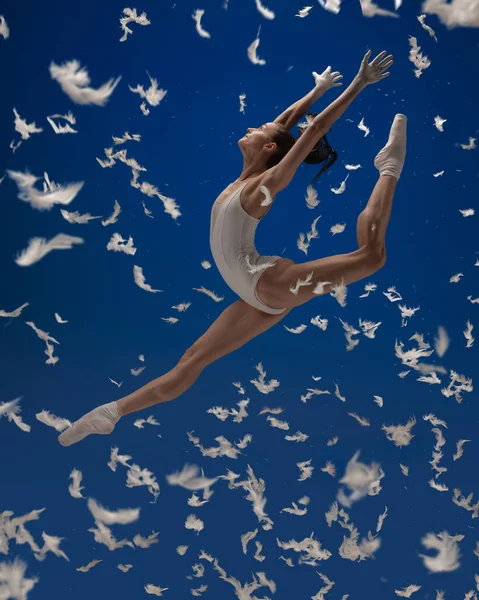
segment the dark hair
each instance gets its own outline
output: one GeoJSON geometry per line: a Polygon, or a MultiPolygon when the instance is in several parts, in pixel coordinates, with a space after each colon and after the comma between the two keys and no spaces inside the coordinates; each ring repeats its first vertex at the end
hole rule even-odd
{"type": "MultiPolygon", "coordinates": [[[[269,157],[266,163],[266,168],[268,169],[278,164],[294,145],[295,143],[306,129],[309,125],[299,125],[298,129],[300,133],[299,137],[294,137],[288,129],[282,125],[277,124],[280,130],[275,132],[271,141],[277,143],[277,150],[275,154],[269,157]]],[[[323,137],[308,155],[303,162],[307,164],[317,164],[324,163],[323,168],[313,177],[312,183],[316,181],[325,171],[327,171],[336,160],[338,155],[330,145],[325,134],[323,137]]],[[[309,124],[313,118],[317,116],[317,113],[306,113],[307,120],[309,124]]]]}

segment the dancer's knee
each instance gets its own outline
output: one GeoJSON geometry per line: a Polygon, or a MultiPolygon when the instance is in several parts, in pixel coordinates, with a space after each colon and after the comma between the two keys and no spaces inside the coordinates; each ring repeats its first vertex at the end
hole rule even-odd
{"type": "Polygon", "coordinates": [[[382,268],[386,262],[386,249],[384,243],[375,243],[371,244],[367,247],[366,260],[372,269],[374,273],[375,272],[382,268]]]}
{"type": "Polygon", "coordinates": [[[196,341],[192,346],[189,347],[183,355],[178,363],[177,367],[186,367],[190,370],[198,371],[200,372],[209,364],[205,353],[196,341]]]}

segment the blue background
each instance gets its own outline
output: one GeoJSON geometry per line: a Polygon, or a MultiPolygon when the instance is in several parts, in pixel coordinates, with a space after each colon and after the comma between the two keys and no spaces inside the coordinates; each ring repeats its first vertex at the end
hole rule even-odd
{"type": "MultiPolygon", "coordinates": [[[[117,224],[104,228],[98,220],[82,226],[66,223],[57,207],[41,213],[18,199],[15,183],[7,177],[0,186],[2,216],[0,227],[0,308],[10,311],[30,301],[20,318],[0,321],[0,403],[22,395],[22,416],[33,427],[29,434],[1,419],[1,511],[11,509],[17,516],[45,506],[47,511],[27,527],[40,544],[42,531],[66,538],[61,545],[71,562],[50,555],[38,563],[28,549],[11,541],[9,560],[18,555],[40,579],[30,598],[141,598],[146,582],[169,588],[164,597],[191,598],[190,589],[207,583],[205,598],[234,598],[234,590],[207,564],[204,579],[186,579],[201,547],[217,558],[227,573],[244,583],[260,570],[277,583],[276,599],[309,598],[323,586],[313,567],[297,564],[298,554],[278,548],[275,539],[300,541],[312,533],[334,555],[316,568],[337,583],[327,598],[334,600],[349,592],[351,600],[395,597],[394,590],[415,583],[423,586],[415,598],[434,598],[437,588],[458,599],[475,586],[477,521],[451,501],[453,488],[477,494],[477,392],[465,393],[461,405],[439,393],[450,379],[443,374],[441,386],[417,382],[414,370],[403,380],[396,375],[405,368],[394,355],[395,339],[405,342],[418,330],[433,347],[438,325],[446,326],[452,345],[440,363],[469,377],[477,376],[478,343],[466,350],[463,332],[467,318],[479,328],[478,307],[465,298],[478,295],[477,215],[464,219],[458,209],[477,208],[477,151],[466,152],[455,145],[477,136],[477,30],[461,28],[446,30],[433,15],[426,19],[439,36],[437,44],[415,20],[421,5],[405,1],[398,18],[363,18],[357,3],[346,2],[337,16],[316,5],[306,19],[294,17],[305,3],[279,1],[266,3],[277,17],[269,22],[255,9],[254,1],[206,4],[203,25],[212,39],[201,39],[190,16],[198,6],[188,0],[176,4],[144,1],[136,8],[151,20],[150,26],[129,25],[135,32],[122,44],[119,20],[125,4],[114,1],[68,4],[48,1],[14,3],[2,8],[11,32],[9,40],[0,39],[3,83],[1,100],[2,167],[42,175],[45,170],[55,183],[86,182],[68,209],[109,217],[116,198],[123,209],[117,224]],[[215,268],[209,248],[210,209],[215,197],[241,173],[242,158],[236,142],[250,128],[271,120],[313,87],[312,72],[331,66],[351,81],[368,47],[376,54],[384,49],[396,56],[391,77],[365,90],[335,126],[329,140],[339,154],[338,162],[317,184],[320,206],[309,210],[303,198],[317,167],[302,167],[258,229],[256,241],[260,254],[280,254],[298,262],[356,249],[355,225],[378,176],[371,161],[384,143],[395,112],[404,112],[409,118],[408,160],[397,190],[387,237],[388,264],[371,278],[379,290],[360,300],[364,282],[350,286],[346,309],[328,295],[295,309],[281,324],[205,370],[194,386],[179,399],[138,415],[154,414],[162,426],[135,429],[132,416],[121,421],[111,437],[94,437],[65,450],[58,445],[57,432],[34,419],[42,409],[73,420],[99,404],[112,401],[172,368],[185,350],[235,298],[215,268]],[[335,498],[344,466],[358,448],[364,462],[379,461],[386,474],[382,492],[353,506],[350,518],[364,535],[375,528],[378,515],[389,507],[375,559],[353,564],[336,553],[345,533],[336,522],[329,530],[323,516],[335,498]],[[197,509],[187,506],[188,491],[167,485],[165,477],[188,462],[202,466],[207,476],[223,475],[228,467],[245,479],[248,463],[266,483],[266,513],[275,521],[273,531],[258,530],[266,561],[254,561],[254,540],[244,556],[239,536],[259,525],[243,489],[231,490],[220,480],[209,503],[197,509]],[[159,543],[146,550],[125,548],[113,552],[93,541],[93,520],[84,502],[68,495],[68,476],[74,467],[83,471],[84,494],[111,508],[141,507],[141,518],[133,525],[112,527],[117,539],[159,531],[159,543]],[[48,73],[49,63],[75,59],[88,69],[94,88],[119,75],[123,78],[105,107],[74,105],[48,73]],[[149,199],[129,185],[131,170],[121,163],[103,170],[94,158],[126,131],[142,134],[141,143],[130,142],[121,147],[148,169],[141,177],[178,202],[182,215],[175,223],[157,199],[149,199]],[[463,533],[461,570],[429,576],[422,563],[420,539],[428,532],[463,533]],[[64,252],[53,252],[29,268],[18,267],[13,259],[34,235],[49,238],[60,232],[83,237],[86,243],[64,252]],[[126,470],[107,468],[111,445],[155,473],[162,490],[156,505],[145,488],[125,488],[126,470]],[[427,486],[435,437],[421,415],[432,412],[448,422],[443,463],[450,470],[438,479],[450,489],[442,494],[427,486]],[[203,458],[185,434],[193,429],[206,447],[214,445],[219,434],[234,442],[251,432],[254,439],[237,460],[203,458]],[[128,86],[148,85],[147,70],[169,93],[145,118],[128,86]],[[204,411],[216,404],[230,408],[243,398],[232,384],[237,380],[246,388],[249,417],[240,424],[220,421],[204,411]],[[358,327],[358,317],[382,322],[373,341],[361,335],[359,346],[347,353],[340,319],[358,327]],[[258,413],[265,406],[285,408],[278,417],[311,437],[304,443],[289,442],[258,413]],[[382,424],[405,423],[414,414],[418,420],[410,446],[400,449],[386,439],[382,424]],[[13,107],[28,121],[44,128],[13,153],[8,146],[15,137],[13,107]],[[44,345],[24,322],[30,320],[59,340],[57,365],[45,365],[44,345]],[[432,64],[418,80],[409,61],[408,35],[414,35],[432,64]],[[45,116],[72,110],[79,134],[55,135],[45,116]],[[381,293],[394,284],[408,307],[422,307],[404,328],[398,308],[381,293]],[[138,250],[134,257],[105,250],[113,231],[132,237],[138,250]],[[265,397],[251,384],[259,361],[281,387],[265,397]],[[295,245],[317,215],[320,238],[312,241],[307,258],[295,245]],[[343,404],[334,395],[314,397],[305,405],[299,399],[311,386],[334,391],[335,381],[348,401],[343,404]],[[307,494],[312,499],[304,518],[278,511],[307,494]],[[149,294],[134,284],[133,264],[143,267],[147,282],[165,293],[149,294]],[[259,54],[268,64],[254,66],[245,54],[261,24],[259,54]],[[299,482],[296,462],[311,459],[316,468],[310,480],[299,482]],[[330,193],[346,177],[345,163],[364,166],[349,177],[345,194],[330,193]],[[183,527],[190,512],[202,519],[206,527],[199,535],[183,527]],[[471,439],[461,460],[451,461],[457,439],[471,439]],[[225,297],[219,304],[191,288],[203,286],[225,297]],[[330,320],[325,333],[308,322],[317,314],[330,320]],[[337,479],[319,471],[328,459],[337,464],[337,479]],[[95,558],[105,561],[86,574],[74,570],[95,558]],[[147,369],[137,378],[130,375],[142,353],[147,369]],[[371,428],[362,428],[347,412],[370,418],[371,428]],[[339,221],[347,224],[344,234],[332,236],[328,229],[339,221]],[[363,116],[372,133],[366,139],[356,125],[363,116]],[[441,134],[433,127],[436,114],[448,119],[441,134]],[[295,327],[309,325],[301,335],[293,335],[282,326],[295,327]],[[193,303],[184,314],[170,308],[181,302],[193,303]],[[129,562],[135,567],[124,575],[114,565],[129,562]],[[239,94],[246,93],[246,114],[239,113],[239,94]],[[294,570],[278,559],[280,554],[294,558],[294,570]],[[179,543],[191,547],[183,558],[175,553],[179,543]],[[140,201],[145,200],[155,219],[146,218],[140,201]],[[401,475],[399,462],[410,466],[410,478],[401,475]],[[373,401],[373,394],[385,397],[382,410],[373,401]],[[70,322],[64,326],[55,322],[54,311],[70,322]],[[449,278],[460,271],[465,277],[451,285],[449,278]],[[335,447],[325,445],[335,434],[341,439],[335,447]],[[211,260],[213,267],[204,271],[200,261],[211,260]],[[174,326],[160,319],[178,315],[174,326]],[[107,378],[125,382],[120,391],[107,378]]],[[[338,95],[335,89],[313,106],[317,113],[338,95]]],[[[257,597],[272,595],[262,587],[257,597]]]]}

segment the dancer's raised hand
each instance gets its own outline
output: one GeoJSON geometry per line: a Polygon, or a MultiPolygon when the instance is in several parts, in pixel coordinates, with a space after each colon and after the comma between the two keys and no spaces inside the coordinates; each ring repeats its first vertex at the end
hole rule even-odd
{"type": "Polygon", "coordinates": [[[379,81],[390,75],[390,72],[385,72],[393,63],[393,55],[387,55],[387,51],[383,51],[370,63],[368,62],[372,52],[369,50],[364,57],[357,75],[357,79],[365,86],[379,81]]]}
{"type": "Polygon", "coordinates": [[[325,91],[333,87],[341,86],[342,84],[339,80],[344,77],[338,72],[331,72],[331,68],[329,65],[326,70],[320,75],[316,72],[313,71],[312,74],[315,80],[316,87],[320,87],[325,91]]]}

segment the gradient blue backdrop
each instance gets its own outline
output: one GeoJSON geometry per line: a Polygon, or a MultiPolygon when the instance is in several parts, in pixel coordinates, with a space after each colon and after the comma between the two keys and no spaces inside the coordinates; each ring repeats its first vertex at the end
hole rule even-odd
{"type": "MultiPolygon", "coordinates": [[[[266,4],[277,16],[269,22],[256,10],[254,1],[207,4],[203,24],[212,39],[199,37],[191,17],[198,4],[144,1],[136,7],[152,20],[148,27],[131,24],[134,34],[120,44],[119,19],[125,4],[115,1],[66,4],[50,1],[12,3],[2,8],[12,34],[0,43],[3,82],[0,102],[1,168],[47,174],[58,183],[86,181],[69,209],[107,217],[116,198],[123,210],[115,226],[68,224],[57,207],[44,213],[17,199],[16,184],[7,177],[1,185],[0,254],[0,308],[10,310],[30,301],[20,318],[0,322],[0,403],[22,395],[22,416],[33,428],[28,435],[4,419],[0,420],[1,461],[0,510],[13,510],[16,516],[44,506],[47,510],[28,528],[39,542],[42,531],[66,538],[61,544],[71,562],[50,555],[38,563],[26,547],[10,542],[10,560],[18,555],[40,579],[30,598],[140,598],[146,582],[169,588],[164,598],[191,598],[189,589],[207,583],[205,598],[234,598],[233,589],[207,564],[204,579],[186,579],[201,547],[218,559],[222,568],[245,584],[259,570],[277,583],[276,599],[309,598],[323,585],[314,568],[303,565],[290,569],[278,556],[299,556],[277,547],[276,540],[303,539],[312,532],[334,555],[317,568],[337,583],[328,599],[394,598],[394,589],[416,583],[423,586],[415,598],[435,598],[435,589],[444,589],[450,598],[460,598],[475,586],[477,521],[451,501],[453,487],[477,494],[477,393],[464,394],[462,405],[440,394],[442,386],[417,382],[413,371],[403,380],[396,375],[404,369],[394,354],[395,339],[405,342],[418,330],[432,345],[439,324],[445,326],[453,341],[441,363],[469,377],[478,376],[477,343],[467,350],[462,332],[468,319],[479,328],[479,307],[465,298],[478,295],[477,215],[464,219],[458,209],[477,208],[477,151],[466,152],[455,145],[477,135],[477,29],[446,30],[434,16],[426,20],[437,31],[438,44],[418,24],[419,2],[404,2],[399,19],[363,18],[358,4],[346,0],[339,15],[328,13],[317,4],[305,20],[294,16],[306,3],[276,0],[266,4]],[[378,177],[371,161],[384,143],[395,112],[404,112],[409,118],[408,160],[396,194],[387,240],[388,264],[371,279],[379,288],[366,299],[359,299],[366,281],[351,286],[346,309],[327,296],[295,309],[280,325],[207,369],[183,397],[140,415],[154,414],[162,426],[137,430],[131,417],[122,420],[111,437],[95,437],[66,450],[57,445],[57,433],[34,419],[42,408],[73,420],[99,404],[121,397],[107,377],[124,382],[120,392],[128,393],[170,369],[185,350],[236,297],[217,273],[209,249],[210,208],[217,194],[240,175],[242,161],[237,142],[247,128],[271,120],[313,87],[311,71],[333,66],[349,83],[368,47],[375,54],[385,49],[396,57],[391,77],[367,89],[335,126],[330,139],[340,159],[317,186],[321,204],[310,211],[303,198],[316,167],[302,167],[256,231],[259,253],[278,254],[300,261],[356,249],[355,222],[378,177]],[[375,528],[377,516],[389,507],[375,559],[359,563],[342,560],[336,553],[345,532],[336,524],[329,530],[323,515],[335,498],[343,468],[358,448],[365,462],[380,461],[386,474],[381,494],[353,505],[351,519],[364,535],[375,528]],[[259,526],[242,489],[231,490],[220,480],[209,503],[195,510],[187,505],[188,491],[167,486],[165,475],[182,468],[186,461],[203,467],[207,476],[223,475],[228,467],[245,478],[248,463],[266,483],[266,511],[275,523],[274,530],[257,534],[267,558],[262,564],[253,559],[254,542],[243,556],[239,536],[259,526]],[[117,539],[159,531],[159,543],[146,550],[126,548],[112,552],[92,539],[93,520],[84,502],[68,495],[68,477],[74,466],[83,472],[84,493],[110,508],[141,507],[141,519],[132,525],[112,527],[117,539]],[[94,88],[119,74],[123,78],[105,108],[74,105],[49,76],[48,64],[76,58],[88,69],[94,88]],[[141,176],[177,201],[183,216],[174,222],[157,199],[148,199],[129,184],[131,170],[122,164],[103,170],[94,158],[126,131],[142,134],[142,141],[124,146],[148,171],[141,176]],[[463,535],[461,570],[429,576],[419,556],[423,534],[444,531],[463,535]],[[106,466],[112,444],[155,473],[163,492],[155,505],[145,488],[125,488],[126,469],[114,473],[106,466]],[[66,252],[53,252],[31,267],[19,268],[13,260],[33,236],[51,237],[60,232],[84,237],[85,243],[66,252]],[[448,422],[443,463],[450,470],[438,480],[451,488],[442,494],[428,487],[434,436],[421,415],[431,412],[448,422]],[[185,436],[192,429],[206,447],[220,434],[235,442],[249,432],[254,439],[237,460],[204,458],[185,436]],[[146,118],[127,85],[148,84],[147,70],[169,94],[146,118]],[[358,347],[347,353],[340,319],[358,327],[358,317],[382,322],[373,341],[362,336],[358,347]],[[249,416],[240,424],[220,421],[204,411],[215,405],[234,407],[241,398],[232,382],[245,386],[249,416]],[[279,417],[310,436],[306,443],[289,442],[258,413],[265,406],[285,408],[279,417]],[[405,423],[414,414],[418,420],[411,445],[400,450],[386,439],[381,424],[405,423]],[[8,145],[15,136],[13,107],[28,121],[44,127],[13,154],[8,145]],[[59,340],[57,365],[45,365],[44,345],[24,322],[30,320],[59,340]],[[414,77],[407,36],[414,35],[433,63],[420,79],[414,77]],[[56,136],[44,117],[73,110],[79,134],[56,136]],[[268,396],[261,395],[251,383],[259,361],[282,385],[268,396]],[[394,284],[408,307],[422,307],[404,328],[398,309],[381,293],[394,284]],[[138,251],[134,257],[105,250],[113,231],[133,236],[138,251]],[[319,213],[319,239],[313,240],[307,257],[296,248],[296,240],[319,213]],[[305,405],[299,399],[311,386],[334,391],[335,381],[348,400],[344,404],[332,395],[315,397],[305,405]],[[305,518],[278,512],[305,494],[312,498],[305,518]],[[142,265],[148,283],[165,292],[151,295],[133,283],[132,265],[142,265]],[[254,66],[245,55],[261,24],[259,54],[268,64],[254,66]],[[311,479],[299,483],[296,462],[311,459],[316,469],[311,479]],[[345,163],[361,163],[364,167],[350,175],[344,195],[330,193],[346,177],[345,163]],[[206,523],[199,535],[183,527],[191,511],[206,523]],[[458,438],[471,439],[460,462],[451,461],[458,438]],[[191,288],[203,286],[225,297],[219,304],[191,288]],[[319,470],[328,459],[338,466],[337,480],[319,470]],[[308,322],[318,314],[330,321],[326,333],[308,322]],[[364,428],[348,415],[349,410],[370,418],[371,428],[364,428]],[[143,353],[147,369],[137,378],[129,374],[143,353]],[[74,570],[95,558],[105,561],[86,574],[74,570]],[[337,222],[347,223],[345,233],[333,237],[328,229],[337,222]],[[448,119],[442,134],[432,126],[436,114],[448,119]],[[372,133],[366,139],[356,125],[363,116],[372,133]],[[170,307],[183,301],[193,305],[180,315],[170,307]],[[299,336],[285,330],[304,323],[309,327],[299,336]],[[135,568],[123,575],[114,565],[131,562],[135,568]],[[178,543],[191,546],[184,558],[175,554],[178,543]],[[246,93],[246,114],[239,113],[239,94],[246,93]],[[411,466],[409,479],[400,474],[399,462],[411,466]],[[154,212],[154,220],[144,216],[141,200],[154,212]],[[181,321],[171,326],[160,317],[179,316],[181,321]],[[458,284],[448,282],[457,271],[465,275],[458,284]],[[373,401],[373,394],[385,397],[382,410],[373,401]],[[55,322],[54,311],[70,322],[64,326],[55,322]],[[341,439],[333,448],[325,444],[335,434],[341,439]],[[214,268],[203,270],[201,260],[211,260],[214,268]]],[[[317,110],[333,100],[340,90],[334,90],[317,102],[317,110]]],[[[272,595],[263,587],[257,597],[272,595]]]]}

